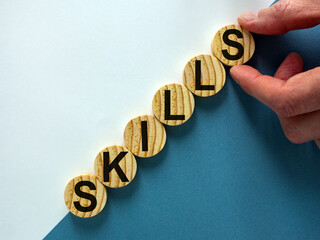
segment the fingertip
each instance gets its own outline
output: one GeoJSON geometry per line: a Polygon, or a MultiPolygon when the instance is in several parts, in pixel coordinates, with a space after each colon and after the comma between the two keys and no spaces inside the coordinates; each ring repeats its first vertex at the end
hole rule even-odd
{"type": "Polygon", "coordinates": [[[244,81],[249,80],[255,78],[260,75],[261,75],[260,72],[253,68],[247,65],[237,65],[239,66],[235,66],[230,69],[230,74],[233,79],[239,84],[244,81]]]}
{"type": "Polygon", "coordinates": [[[230,74],[233,80],[238,84],[239,84],[238,80],[237,79],[237,68],[236,70],[237,66],[233,66],[230,70],[230,74]]]}
{"type": "Polygon", "coordinates": [[[230,74],[233,79],[235,77],[237,72],[237,67],[239,66],[234,66],[230,68],[230,74]]]}
{"type": "Polygon", "coordinates": [[[238,23],[245,28],[252,32],[257,34],[274,35],[282,34],[288,31],[286,24],[285,19],[281,11],[283,3],[279,2],[267,8],[259,10],[258,12],[253,12],[241,14],[238,19],[238,23]]]}
{"type": "MultiPolygon", "coordinates": [[[[303,68],[304,62],[301,56],[302,55],[300,55],[297,53],[293,52],[289,54],[290,57],[294,59],[294,60],[298,65],[299,66],[303,68]]],[[[301,71],[303,70],[302,68],[301,71]]]]}
{"type": "Polygon", "coordinates": [[[281,64],[278,69],[274,76],[277,78],[284,80],[287,80],[293,76],[302,72],[303,70],[304,63],[303,60],[299,54],[293,52],[288,55],[281,64]]]}
{"type": "Polygon", "coordinates": [[[245,12],[247,13],[240,14],[237,20],[239,25],[245,28],[246,29],[251,32],[254,32],[254,28],[251,26],[254,26],[254,21],[258,19],[258,12],[245,12]]]}
{"type": "Polygon", "coordinates": [[[269,76],[264,76],[257,70],[249,66],[245,65],[240,65],[231,68],[230,73],[232,77],[240,86],[245,92],[259,100],[269,106],[272,106],[272,102],[274,101],[274,96],[279,93],[282,80],[277,79],[269,76]]]}
{"type": "Polygon", "coordinates": [[[243,23],[244,21],[244,23],[253,21],[257,19],[258,19],[258,12],[245,12],[247,13],[243,13],[239,15],[238,19],[240,19],[243,23]]]}
{"type": "Polygon", "coordinates": [[[298,53],[293,52],[289,54],[290,58],[292,58],[293,64],[294,66],[295,64],[297,74],[303,71],[304,66],[304,62],[302,58],[298,53]]]}
{"type": "Polygon", "coordinates": [[[243,73],[241,72],[243,71],[242,69],[242,65],[237,65],[239,66],[233,66],[230,70],[230,74],[234,81],[238,84],[239,84],[239,78],[240,80],[243,73]]]}
{"type": "Polygon", "coordinates": [[[244,69],[245,68],[250,67],[246,65],[239,65],[231,67],[230,71],[231,75],[235,75],[235,76],[239,73],[241,73],[244,69]]]}
{"type": "Polygon", "coordinates": [[[302,58],[299,54],[295,52],[291,52],[287,57],[292,59],[296,62],[303,63],[303,59],[302,58]]]}

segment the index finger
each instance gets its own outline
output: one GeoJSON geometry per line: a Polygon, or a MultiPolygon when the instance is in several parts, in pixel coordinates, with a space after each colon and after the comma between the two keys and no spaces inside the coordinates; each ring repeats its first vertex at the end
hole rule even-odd
{"type": "Polygon", "coordinates": [[[282,34],[288,32],[288,31],[313,27],[320,24],[320,2],[317,0],[307,0],[303,1],[291,0],[282,0],[267,8],[263,9],[256,13],[252,12],[241,14],[238,19],[239,24],[250,31],[256,33],[260,34],[273,35],[282,34]]]}

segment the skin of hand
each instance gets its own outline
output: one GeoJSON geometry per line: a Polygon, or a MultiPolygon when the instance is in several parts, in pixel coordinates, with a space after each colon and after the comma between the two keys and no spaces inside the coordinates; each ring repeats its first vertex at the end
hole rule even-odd
{"type": "MultiPolygon", "coordinates": [[[[249,66],[243,65],[235,66],[231,68],[230,73],[233,78],[245,92],[254,97],[275,111],[280,121],[283,130],[287,138],[293,143],[302,143],[314,140],[320,149],[320,67],[304,72],[303,71],[303,60],[297,53],[291,53],[285,59],[279,67],[274,76],[263,75],[257,70],[249,66]]],[[[250,31],[258,34],[273,35],[283,34],[291,30],[313,27],[320,24],[320,0],[281,0],[268,8],[255,13],[252,12],[241,14],[238,19],[239,24],[250,31]]]]}

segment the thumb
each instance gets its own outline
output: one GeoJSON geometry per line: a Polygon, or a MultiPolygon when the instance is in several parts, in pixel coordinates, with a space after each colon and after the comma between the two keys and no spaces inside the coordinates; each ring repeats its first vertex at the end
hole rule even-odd
{"type": "Polygon", "coordinates": [[[233,78],[240,86],[246,92],[271,108],[281,117],[290,117],[320,110],[320,67],[296,75],[292,77],[287,81],[282,80],[274,77],[263,75],[255,69],[249,66],[243,65],[239,65],[231,68],[230,73],[233,78]]]}
{"type": "Polygon", "coordinates": [[[257,99],[275,111],[277,111],[277,105],[275,100],[279,98],[282,94],[282,89],[286,82],[280,79],[264,75],[263,75],[257,70],[249,66],[245,65],[239,65],[231,68],[230,73],[232,77],[240,86],[246,93],[257,99]]]}
{"type": "Polygon", "coordinates": [[[272,35],[276,35],[285,33],[291,30],[295,30],[300,29],[313,27],[320,24],[320,2],[317,0],[307,0],[303,1],[299,0],[281,0],[268,8],[261,10],[257,13],[251,12],[245,13],[240,15],[238,19],[239,24],[250,31],[256,33],[261,34],[272,35]]]}

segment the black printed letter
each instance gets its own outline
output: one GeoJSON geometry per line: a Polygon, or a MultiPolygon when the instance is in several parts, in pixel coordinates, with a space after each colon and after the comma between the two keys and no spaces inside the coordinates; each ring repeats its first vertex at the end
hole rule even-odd
{"type": "Polygon", "coordinates": [[[238,60],[242,57],[244,53],[244,49],[242,45],[239,43],[235,41],[229,39],[229,35],[233,34],[237,36],[239,38],[243,38],[243,35],[239,30],[235,29],[230,29],[226,31],[225,31],[223,35],[223,39],[224,43],[232,47],[234,47],[238,49],[238,53],[235,55],[230,55],[227,50],[222,50],[223,55],[226,59],[231,60],[238,60]]]}
{"type": "Polygon", "coordinates": [[[122,159],[128,152],[120,152],[114,160],[109,165],[109,152],[103,152],[103,163],[104,167],[103,170],[104,178],[104,182],[109,182],[109,174],[112,169],[115,169],[120,178],[122,182],[129,182],[129,181],[119,165],[119,163],[122,159]]]}
{"type": "Polygon", "coordinates": [[[165,90],[165,108],[164,106],[165,114],[165,120],[185,120],[185,115],[171,115],[171,91],[169,90],[165,90]]]}
{"type": "Polygon", "coordinates": [[[141,121],[141,126],[142,142],[142,151],[148,151],[148,142],[147,127],[147,121],[141,121]]]}
{"type": "Polygon", "coordinates": [[[213,85],[201,85],[201,60],[196,60],[195,63],[195,90],[215,90],[215,86],[213,85]]]}
{"type": "Polygon", "coordinates": [[[90,206],[86,207],[81,206],[79,202],[80,201],[75,201],[74,204],[75,208],[79,211],[84,212],[88,212],[92,211],[96,208],[97,204],[97,201],[95,196],[89,193],[83,192],[80,188],[84,186],[86,186],[90,188],[90,190],[96,190],[96,187],[92,182],[88,181],[80,181],[82,182],[78,182],[75,186],[75,192],[79,197],[87,199],[91,201],[91,202],[90,206]]]}

